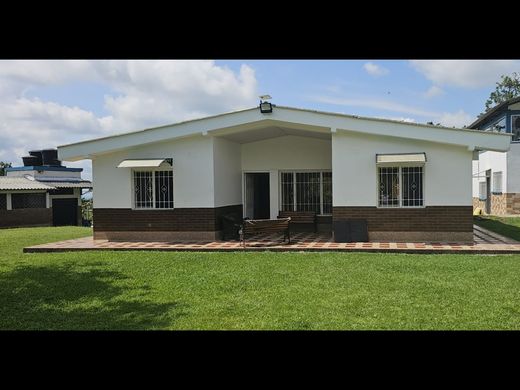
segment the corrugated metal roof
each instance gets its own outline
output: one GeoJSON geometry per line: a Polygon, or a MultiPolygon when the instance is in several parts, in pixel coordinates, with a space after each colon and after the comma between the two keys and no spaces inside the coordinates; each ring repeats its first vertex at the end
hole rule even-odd
{"type": "Polygon", "coordinates": [[[59,182],[45,182],[46,185],[48,185],[52,186],[56,188],[92,188],[92,183],[89,181],[71,182],[67,182],[61,181],[59,182]]]}
{"type": "Polygon", "coordinates": [[[83,180],[71,181],[59,181],[45,182],[36,180],[32,180],[24,177],[14,177],[2,176],[0,179],[0,190],[50,190],[58,188],[92,188],[92,182],[83,180]]]}
{"type": "Polygon", "coordinates": [[[0,178],[0,190],[46,190],[53,189],[54,187],[34,180],[30,180],[23,177],[10,177],[4,176],[0,178]]]}

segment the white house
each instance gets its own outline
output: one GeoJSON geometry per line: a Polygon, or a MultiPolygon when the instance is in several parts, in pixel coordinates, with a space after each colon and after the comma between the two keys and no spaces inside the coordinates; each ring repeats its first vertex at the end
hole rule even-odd
{"type": "Polygon", "coordinates": [[[492,151],[480,151],[478,160],[473,162],[473,207],[479,207],[488,214],[500,215],[513,214],[520,214],[520,97],[501,103],[477,119],[469,128],[492,132],[497,132],[510,135],[511,139],[510,149],[507,153],[492,151]]]}
{"type": "Polygon", "coordinates": [[[508,151],[511,137],[501,134],[425,125],[272,105],[272,112],[260,112],[259,107],[66,145],[58,147],[60,159],[72,161],[92,159],[94,194],[94,238],[114,240],[158,240],[215,239],[220,237],[222,214],[237,212],[254,219],[277,218],[281,210],[316,212],[320,230],[332,230],[336,222],[361,218],[368,223],[369,239],[374,240],[429,240],[472,241],[472,200],[471,181],[472,159],[479,150],[508,151]]]}

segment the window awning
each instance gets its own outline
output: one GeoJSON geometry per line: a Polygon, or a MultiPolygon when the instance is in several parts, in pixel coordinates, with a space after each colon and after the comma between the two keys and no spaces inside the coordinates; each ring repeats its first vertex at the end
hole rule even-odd
{"type": "Polygon", "coordinates": [[[166,162],[173,166],[171,158],[164,158],[162,159],[132,159],[124,160],[116,167],[121,168],[143,168],[147,167],[149,168],[158,167],[165,162],[166,162]]]}
{"type": "Polygon", "coordinates": [[[389,163],[426,163],[426,153],[406,153],[404,154],[376,154],[376,164],[389,163]]]}

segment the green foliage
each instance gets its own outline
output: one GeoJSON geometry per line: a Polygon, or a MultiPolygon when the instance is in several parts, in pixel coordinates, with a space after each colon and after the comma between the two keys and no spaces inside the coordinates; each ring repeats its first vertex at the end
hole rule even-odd
{"type": "Polygon", "coordinates": [[[491,93],[488,99],[485,104],[486,112],[495,106],[501,103],[516,97],[520,96],[520,79],[519,75],[514,71],[511,76],[503,75],[501,77],[501,81],[496,83],[496,87],[495,91],[491,93]]]}
{"type": "Polygon", "coordinates": [[[241,252],[227,253],[135,251],[99,251],[22,254],[24,246],[91,235],[92,229],[76,227],[0,229],[0,329],[57,329],[61,330],[122,329],[460,329],[520,329],[520,255],[432,255],[318,252],[306,253],[241,252]]]}
{"type": "Polygon", "coordinates": [[[9,168],[12,167],[12,163],[8,163],[6,162],[0,161],[0,176],[5,176],[5,168],[9,168]]]}
{"type": "Polygon", "coordinates": [[[83,199],[82,197],[81,202],[81,208],[82,218],[85,220],[91,221],[92,223],[93,209],[93,203],[92,199],[83,199]]]}

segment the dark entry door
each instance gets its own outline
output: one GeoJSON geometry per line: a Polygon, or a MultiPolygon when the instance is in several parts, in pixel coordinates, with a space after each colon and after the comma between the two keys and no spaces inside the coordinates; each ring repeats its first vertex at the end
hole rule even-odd
{"type": "Polygon", "coordinates": [[[53,215],[53,225],[55,226],[78,225],[78,200],[75,198],[66,198],[64,199],[53,199],[52,203],[53,215]]]}
{"type": "Polygon", "coordinates": [[[269,219],[270,215],[269,173],[246,173],[246,216],[255,219],[269,219]]]}

